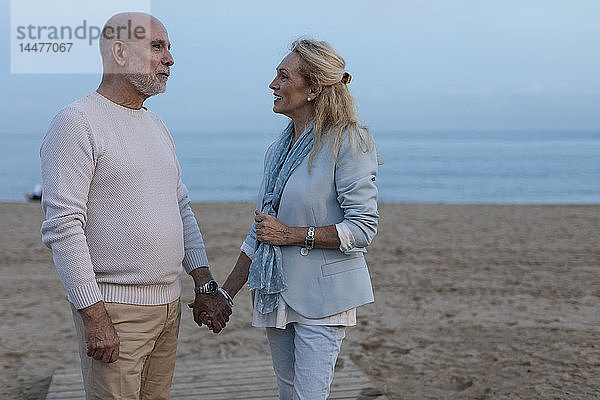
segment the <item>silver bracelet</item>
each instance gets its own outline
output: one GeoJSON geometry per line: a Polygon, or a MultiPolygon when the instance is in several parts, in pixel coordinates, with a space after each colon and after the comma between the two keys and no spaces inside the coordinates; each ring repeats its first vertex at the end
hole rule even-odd
{"type": "Polygon", "coordinates": [[[218,290],[225,298],[229,306],[233,308],[234,304],[232,297],[228,294],[226,290],[221,287],[219,287],[218,290]]]}
{"type": "Polygon", "coordinates": [[[301,248],[300,253],[304,256],[308,255],[310,250],[312,250],[314,246],[315,228],[314,226],[310,226],[308,229],[307,235],[305,239],[305,246],[301,248]]]}

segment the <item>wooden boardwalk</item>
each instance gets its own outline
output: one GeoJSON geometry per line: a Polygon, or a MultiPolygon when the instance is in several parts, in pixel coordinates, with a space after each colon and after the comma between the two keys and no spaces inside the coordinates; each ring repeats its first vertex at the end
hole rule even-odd
{"type": "MultiPolygon", "coordinates": [[[[274,373],[272,367],[270,358],[235,358],[224,360],[218,360],[208,365],[198,363],[194,364],[178,363],[176,365],[170,399],[177,400],[191,399],[208,400],[259,399],[277,399],[277,392],[274,373]]],[[[386,400],[385,396],[377,389],[348,357],[340,357],[337,364],[331,392],[329,399],[386,400]]],[[[53,376],[46,400],[84,399],[84,393],[81,374],[79,369],[60,370],[53,376]]]]}

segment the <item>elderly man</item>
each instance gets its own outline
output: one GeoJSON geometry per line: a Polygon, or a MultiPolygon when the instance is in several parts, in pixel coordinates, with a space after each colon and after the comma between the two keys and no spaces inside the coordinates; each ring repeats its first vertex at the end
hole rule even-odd
{"type": "Polygon", "coordinates": [[[180,314],[180,274],[183,269],[193,277],[195,284],[194,318],[200,326],[203,320],[217,334],[227,323],[231,310],[228,295],[219,290],[211,275],[201,234],[189,204],[187,190],[181,180],[181,171],[170,134],[160,119],[142,105],[147,98],[165,91],[173,60],[167,30],[155,17],[141,13],[122,13],[109,18],[100,41],[104,72],[101,83],[96,91],[71,104],[58,113],[52,122],[41,147],[43,190],[42,206],[46,215],[41,231],[44,243],[52,249],[55,264],[70,301],[79,342],[84,383],[88,399],[168,399],[175,361],[180,314]]]}

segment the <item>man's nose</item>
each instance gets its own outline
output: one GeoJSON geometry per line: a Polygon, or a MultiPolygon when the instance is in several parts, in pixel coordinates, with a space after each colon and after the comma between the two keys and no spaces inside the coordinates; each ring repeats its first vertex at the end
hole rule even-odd
{"type": "Polygon", "coordinates": [[[166,54],[163,58],[162,63],[170,67],[171,66],[174,64],[174,60],[170,51],[168,50],[167,49],[166,54]]]}

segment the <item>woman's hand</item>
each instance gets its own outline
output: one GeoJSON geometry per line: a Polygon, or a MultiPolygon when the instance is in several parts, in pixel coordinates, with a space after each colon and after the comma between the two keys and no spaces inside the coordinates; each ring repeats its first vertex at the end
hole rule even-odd
{"type": "Polygon", "coordinates": [[[262,242],[273,245],[288,245],[289,228],[278,220],[276,217],[261,212],[257,210],[255,210],[256,231],[257,239],[262,242]]]}

